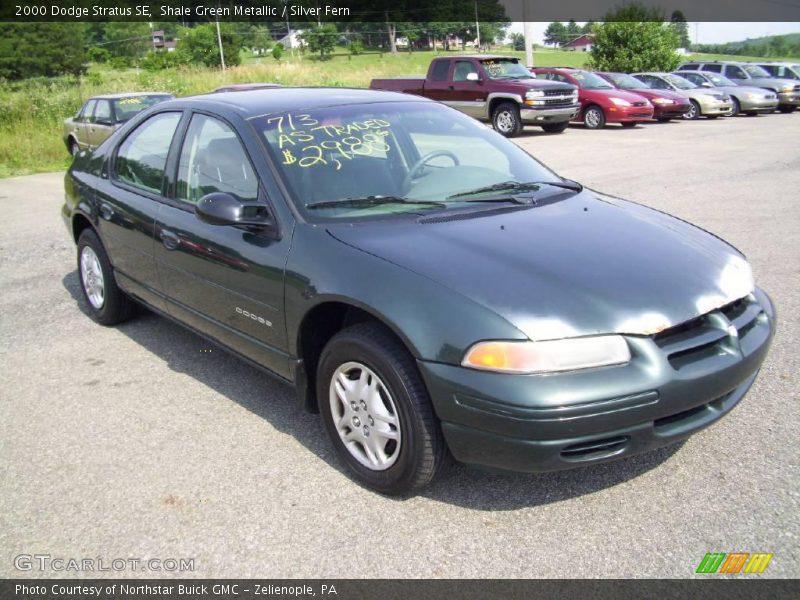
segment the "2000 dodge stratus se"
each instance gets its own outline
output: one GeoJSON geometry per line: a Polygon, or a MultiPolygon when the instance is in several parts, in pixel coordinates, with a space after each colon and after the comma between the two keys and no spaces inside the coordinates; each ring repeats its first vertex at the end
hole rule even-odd
{"type": "Polygon", "coordinates": [[[111,326],[132,317],[138,302],[178,321],[296,385],[301,405],[321,415],[336,451],[358,480],[382,493],[403,493],[431,482],[450,456],[465,463],[529,472],[563,469],[624,457],[680,440],[718,420],[737,405],[753,382],[766,355],[774,330],[774,306],[754,283],[750,267],[739,251],[698,227],[640,205],[594,192],[556,175],[512,143],[461,113],[429,100],[389,92],[280,88],[203,96],[161,103],[134,118],[94,151],[81,151],[67,174],[63,216],[77,245],[79,277],[91,315],[100,323],[111,326]]]}

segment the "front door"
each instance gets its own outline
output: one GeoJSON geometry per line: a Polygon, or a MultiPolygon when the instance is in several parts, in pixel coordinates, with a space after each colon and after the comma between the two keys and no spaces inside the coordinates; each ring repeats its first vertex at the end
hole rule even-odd
{"type": "Polygon", "coordinates": [[[192,116],[179,154],[174,197],[160,207],[156,237],[156,262],[166,295],[168,312],[196,329],[219,340],[239,353],[284,376],[290,376],[284,312],[283,276],[291,240],[291,230],[287,228],[281,237],[236,226],[208,224],[199,220],[193,209],[200,197],[213,192],[227,192],[243,202],[265,202],[263,191],[243,145],[231,126],[215,117],[197,113],[192,116]]]}
{"type": "Polygon", "coordinates": [[[110,101],[106,99],[99,99],[96,104],[93,117],[87,125],[87,137],[88,145],[92,148],[96,147],[111,135],[115,129],[110,101]]]}

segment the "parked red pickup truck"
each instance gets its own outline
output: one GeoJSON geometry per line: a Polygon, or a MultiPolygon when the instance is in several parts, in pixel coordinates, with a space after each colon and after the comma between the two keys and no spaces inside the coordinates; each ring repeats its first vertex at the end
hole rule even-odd
{"type": "Polygon", "coordinates": [[[547,133],[559,133],[565,130],[570,120],[575,118],[580,108],[577,88],[571,85],[536,79],[515,57],[487,55],[475,55],[436,58],[431,62],[426,78],[373,79],[370,85],[371,89],[410,93],[440,101],[477,119],[491,122],[496,131],[507,137],[514,137],[522,131],[524,125],[538,125],[547,133]]]}

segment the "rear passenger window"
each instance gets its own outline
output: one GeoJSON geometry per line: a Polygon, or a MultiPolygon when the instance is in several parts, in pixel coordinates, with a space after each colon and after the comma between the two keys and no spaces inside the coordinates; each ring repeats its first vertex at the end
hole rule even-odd
{"type": "Polygon", "coordinates": [[[432,81],[446,81],[448,73],[449,67],[449,61],[445,60],[441,60],[435,62],[433,69],[432,76],[432,81]]]}
{"type": "Polygon", "coordinates": [[[746,79],[747,77],[745,73],[742,69],[737,66],[733,65],[727,65],[725,73],[729,78],[736,79],[746,79]]]}
{"type": "Polygon", "coordinates": [[[718,73],[722,73],[722,65],[716,64],[706,64],[708,65],[704,65],[702,70],[718,73]]]}
{"type": "Polygon", "coordinates": [[[181,113],[174,112],[158,114],[148,119],[134,130],[119,147],[115,161],[114,170],[117,179],[121,181],[150,192],[160,193],[162,185],[166,161],[173,136],[181,117],[181,113]]]}
{"type": "Polygon", "coordinates": [[[258,197],[258,181],[239,139],[230,127],[217,119],[198,114],[194,116],[187,131],[180,157],[178,176],[178,199],[195,205],[202,196],[215,192],[227,192],[243,202],[256,202],[258,197]]]}
{"type": "Polygon", "coordinates": [[[681,71],[686,70],[695,70],[699,67],[696,63],[689,63],[682,65],[677,69],[681,71]]]}

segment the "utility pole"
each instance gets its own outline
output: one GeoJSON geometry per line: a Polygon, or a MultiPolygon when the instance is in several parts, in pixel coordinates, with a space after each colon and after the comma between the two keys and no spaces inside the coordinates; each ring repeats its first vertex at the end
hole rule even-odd
{"type": "Polygon", "coordinates": [[[526,67],[530,68],[534,67],[533,48],[533,33],[532,24],[529,19],[530,15],[526,15],[526,8],[527,2],[526,0],[522,0],[523,28],[525,43],[525,47],[526,67]]]}
{"type": "Polygon", "coordinates": [[[474,4],[475,10],[476,27],[477,35],[477,41],[478,49],[480,52],[481,45],[480,30],[478,14],[477,0],[475,0],[474,4]]]}
{"type": "Polygon", "coordinates": [[[224,53],[220,29],[219,20],[217,17],[216,22],[216,29],[221,61],[221,66],[223,73],[226,69],[225,61],[224,57],[224,53]]]}

